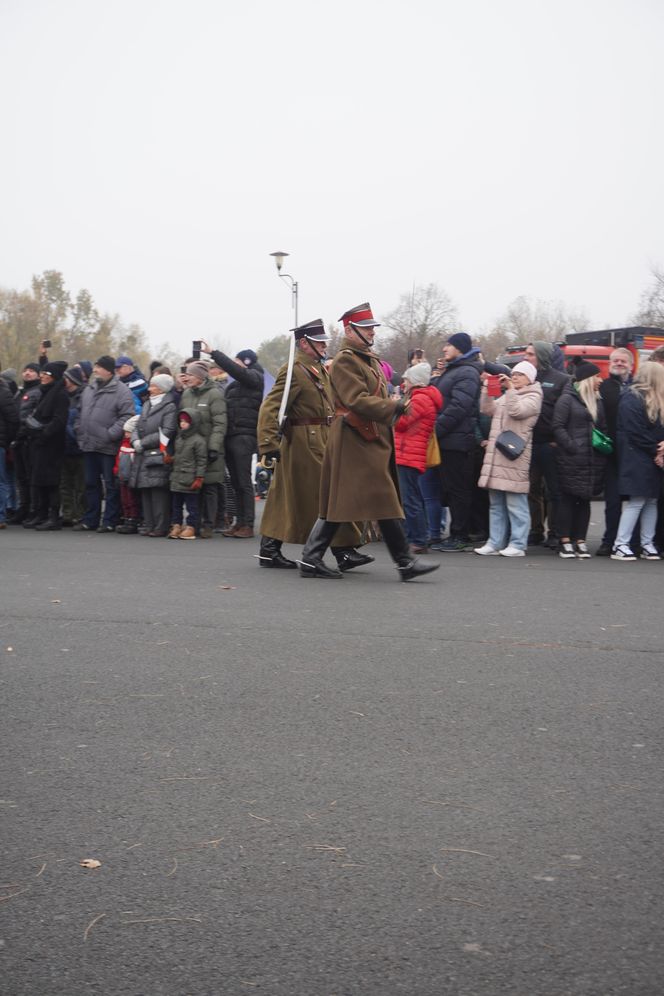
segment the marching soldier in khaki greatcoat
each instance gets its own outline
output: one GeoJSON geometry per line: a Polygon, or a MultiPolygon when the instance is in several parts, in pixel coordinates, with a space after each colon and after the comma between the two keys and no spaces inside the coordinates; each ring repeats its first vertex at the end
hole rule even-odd
{"type": "Polygon", "coordinates": [[[365,303],[350,310],[342,316],[345,334],[330,371],[337,418],[332,424],[322,467],[319,517],[306,542],[299,562],[301,576],[312,578],[342,578],[342,573],[326,566],[322,557],[336,535],[340,523],[361,520],[378,520],[385,543],[403,581],[434,571],[439,565],[412,557],[402,523],[404,514],[401,506],[394,452],[393,423],[407,409],[408,401],[391,399],[378,356],[371,351],[377,325],[369,305],[365,303]]]}
{"type": "MultiPolygon", "coordinates": [[[[260,407],[257,435],[259,455],[269,461],[274,461],[274,472],[262,518],[259,563],[261,567],[295,569],[298,565],[284,556],[281,551],[282,542],[303,544],[318,516],[321,467],[330,428],[336,417],[328,372],[323,365],[327,336],[322,320],[318,319],[292,330],[297,348],[285,409],[285,422],[280,426],[279,419],[288,373],[288,363],[281,368],[273,386],[260,407]]],[[[359,553],[355,548],[361,541],[360,530],[350,522],[340,527],[332,550],[340,570],[344,571],[373,562],[374,557],[359,553]]]]}

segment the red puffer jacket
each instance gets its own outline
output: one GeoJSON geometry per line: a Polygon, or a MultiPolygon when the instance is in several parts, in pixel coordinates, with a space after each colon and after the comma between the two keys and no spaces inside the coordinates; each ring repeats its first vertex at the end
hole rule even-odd
{"type": "Polygon", "coordinates": [[[442,397],[437,388],[430,386],[413,389],[410,394],[411,404],[409,412],[401,417],[395,425],[395,444],[397,465],[413,467],[424,473],[426,469],[426,455],[428,442],[438,413],[442,407],[442,397]]]}

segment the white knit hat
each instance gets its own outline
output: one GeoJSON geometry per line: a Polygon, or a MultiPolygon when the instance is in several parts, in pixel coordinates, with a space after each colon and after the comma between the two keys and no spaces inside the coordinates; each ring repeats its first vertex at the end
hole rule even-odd
{"type": "Polygon", "coordinates": [[[419,387],[428,386],[430,382],[431,372],[431,365],[425,361],[407,368],[403,375],[403,379],[407,380],[415,387],[419,387]]]}
{"type": "Polygon", "coordinates": [[[526,376],[531,384],[535,382],[537,377],[537,369],[531,362],[524,360],[517,363],[513,368],[512,373],[521,373],[526,376]]]}

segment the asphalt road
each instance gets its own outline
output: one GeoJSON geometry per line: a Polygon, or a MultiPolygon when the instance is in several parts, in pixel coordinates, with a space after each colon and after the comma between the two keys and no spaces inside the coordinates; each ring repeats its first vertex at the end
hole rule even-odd
{"type": "Polygon", "coordinates": [[[254,557],[259,542],[221,539],[188,543],[130,537],[36,532],[13,528],[0,533],[0,853],[0,993],[16,996],[269,994],[307,996],[659,996],[664,990],[662,871],[662,598],[664,563],[568,562],[542,550],[521,561],[446,553],[436,575],[401,585],[381,544],[373,566],[337,582],[305,581],[295,573],[260,570],[254,557]],[[80,867],[85,858],[102,862],[95,871],[80,867]]]}

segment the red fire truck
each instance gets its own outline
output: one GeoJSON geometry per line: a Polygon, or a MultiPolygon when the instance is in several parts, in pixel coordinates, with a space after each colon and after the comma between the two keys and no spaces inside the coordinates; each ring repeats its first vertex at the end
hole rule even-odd
{"type": "MultiPolygon", "coordinates": [[[[574,357],[581,357],[596,364],[600,369],[603,378],[608,376],[609,356],[616,347],[626,347],[634,356],[634,370],[638,369],[639,362],[647,359],[654,349],[664,344],[664,329],[649,327],[627,327],[614,329],[569,333],[564,342],[558,343],[565,357],[566,367],[574,357]]],[[[508,347],[505,353],[498,357],[496,361],[512,367],[524,357],[524,345],[508,347]]]]}

